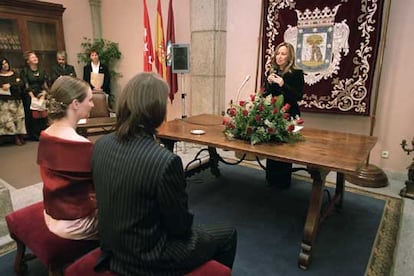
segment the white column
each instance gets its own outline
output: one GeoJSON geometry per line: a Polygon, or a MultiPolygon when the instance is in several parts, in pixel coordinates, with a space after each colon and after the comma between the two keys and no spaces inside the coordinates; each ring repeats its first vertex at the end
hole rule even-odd
{"type": "Polygon", "coordinates": [[[89,3],[91,12],[91,16],[93,32],[93,37],[94,39],[98,39],[102,38],[102,30],[101,11],[101,0],[89,0],[89,3]]]}
{"type": "Polygon", "coordinates": [[[226,42],[227,0],[191,0],[190,4],[191,12],[191,49],[190,53],[191,85],[190,97],[191,101],[190,109],[191,115],[195,115],[205,113],[221,114],[225,109],[225,73],[226,42]]]}

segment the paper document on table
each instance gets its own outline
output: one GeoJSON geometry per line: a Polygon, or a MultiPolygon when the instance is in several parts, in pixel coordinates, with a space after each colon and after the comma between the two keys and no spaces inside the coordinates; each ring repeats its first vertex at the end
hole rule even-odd
{"type": "Polygon", "coordinates": [[[83,118],[84,119],[80,119],[77,123],[78,124],[86,124],[87,123],[87,119],[83,118]]]}
{"type": "Polygon", "coordinates": [[[302,129],[303,129],[303,126],[299,126],[295,125],[294,128],[295,129],[291,132],[295,132],[293,133],[298,132],[302,129]]]}
{"type": "Polygon", "coordinates": [[[104,79],[104,74],[102,73],[97,73],[91,72],[91,76],[90,81],[91,85],[95,88],[102,88],[103,83],[104,79]]]}

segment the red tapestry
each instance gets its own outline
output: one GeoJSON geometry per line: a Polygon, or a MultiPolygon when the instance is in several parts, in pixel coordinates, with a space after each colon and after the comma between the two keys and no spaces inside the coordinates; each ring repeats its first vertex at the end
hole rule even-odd
{"type": "Polygon", "coordinates": [[[296,67],[303,69],[305,74],[304,96],[300,104],[301,111],[361,115],[366,116],[370,114],[370,100],[373,93],[375,72],[380,42],[383,9],[385,0],[363,0],[359,1],[337,0],[317,0],[313,1],[303,0],[264,0],[263,6],[264,12],[262,54],[262,72],[269,70],[271,57],[276,46],[283,41],[290,42],[296,49],[296,67]]]}

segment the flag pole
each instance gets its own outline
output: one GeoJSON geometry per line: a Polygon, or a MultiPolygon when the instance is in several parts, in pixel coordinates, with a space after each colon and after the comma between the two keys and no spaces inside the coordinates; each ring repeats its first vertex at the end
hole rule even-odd
{"type": "Polygon", "coordinates": [[[178,91],[177,78],[177,74],[174,72],[172,72],[172,67],[173,57],[172,48],[175,41],[175,33],[174,18],[173,5],[172,0],[169,0],[168,15],[167,27],[166,50],[166,61],[167,65],[166,69],[167,81],[170,88],[169,97],[172,105],[174,98],[174,94],[178,91]]]}
{"type": "Polygon", "coordinates": [[[263,30],[264,10],[264,0],[262,0],[261,3],[261,13],[259,27],[258,44],[257,53],[256,68],[255,81],[256,89],[259,88],[260,90],[261,80],[261,76],[259,76],[259,73],[261,73],[261,70],[259,68],[262,62],[261,63],[262,49],[262,42],[263,30]],[[260,78],[260,82],[259,80],[260,78]]]}

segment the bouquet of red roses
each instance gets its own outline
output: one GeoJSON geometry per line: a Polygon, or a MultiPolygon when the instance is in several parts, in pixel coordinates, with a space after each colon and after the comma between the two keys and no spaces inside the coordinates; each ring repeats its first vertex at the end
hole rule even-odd
{"type": "Polygon", "coordinates": [[[223,121],[225,128],[224,133],[228,139],[241,139],[249,141],[253,145],[258,143],[269,142],[294,142],[300,140],[304,140],[299,131],[296,131],[298,125],[302,124],[303,120],[299,117],[295,118],[290,118],[289,110],[290,104],[283,104],[284,100],[283,95],[275,96],[269,95],[264,98],[261,92],[250,95],[250,101],[241,101],[236,104],[231,102],[223,121]]]}

